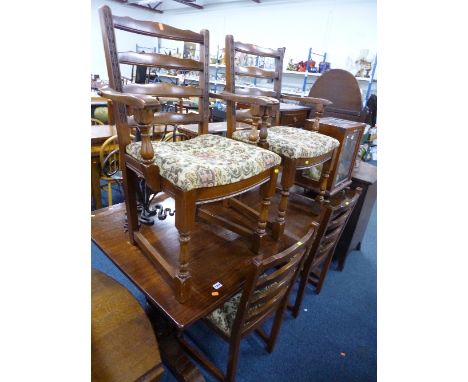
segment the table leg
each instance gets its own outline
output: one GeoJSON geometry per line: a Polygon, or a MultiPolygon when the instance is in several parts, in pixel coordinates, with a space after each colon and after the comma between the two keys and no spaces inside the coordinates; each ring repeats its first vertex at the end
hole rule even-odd
{"type": "Polygon", "coordinates": [[[91,158],[91,194],[95,204],[95,209],[99,209],[102,208],[101,198],[100,179],[100,167],[99,158],[91,158]]]}

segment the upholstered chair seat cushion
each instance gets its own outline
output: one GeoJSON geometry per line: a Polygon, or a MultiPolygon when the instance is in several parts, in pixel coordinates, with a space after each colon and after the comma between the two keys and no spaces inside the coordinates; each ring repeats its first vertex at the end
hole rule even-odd
{"type": "MultiPolygon", "coordinates": [[[[232,184],[252,177],[281,163],[281,158],[273,152],[227,138],[215,135],[205,134],[186,141],[172,142],[152,142],[154,153],[154,163],[160,168],[160,175],[184,191],[188,191],[194,189],[232,184]]],[[[140,153],[141,141],[128,144],[125,152],[138,160],[143,160],[140,153]]]]}
{"type": "MultiPolygon", "coordinates": [[[[239,305],[241,299],[242,293],[239,293],[235,295],[221,306],[213,311],[208,315],[205,318],[217,327],[228,336],[230,335],[234,321],[236,317],[239,305]]],[[[258,296],[278,283],[275,282],[265,287],[258,289],[254,291],[254,296],[258,296]]],[[[262,305],[261,303],[250,308],[252,310],[262,305]]]]}
{"type": "MultiPolygon", "coordinates": [[[[282,156],[294,159],[301,158],[313,158],[326,154],[339,146],[339,141],[326,135],[293,127],[285,126],[275,126],[268,129],[267,141],[269,145],[270,150],[282,156]]],[[[233,132],[233,139],[239,140],[247,143],[251,143],[248,137],[251,131],[244,130],[233,132]]]]}

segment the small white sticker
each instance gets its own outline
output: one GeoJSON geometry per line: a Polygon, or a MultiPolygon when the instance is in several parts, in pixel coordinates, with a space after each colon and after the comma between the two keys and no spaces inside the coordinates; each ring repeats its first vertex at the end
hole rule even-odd
{"type": "Polygon", "coordinates": [[[217,283],[213,284],[213,288],[217,290],[218,289],[222,287],[222,284],[219,282],[215,282],[217,283]]]}

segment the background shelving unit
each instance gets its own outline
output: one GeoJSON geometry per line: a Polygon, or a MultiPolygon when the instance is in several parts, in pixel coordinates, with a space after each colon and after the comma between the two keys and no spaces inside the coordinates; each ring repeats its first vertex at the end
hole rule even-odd
{"type": "Polygon", "coordinates": [[[320,57],[323,57],[322,62],[325,63],[326,61],[327,54],[326,52],[322,54],[318,53],[314,53],[312,50],[312,48],[309,48],[308,58],[306,63],[306,67],[305,74],[303,82],[302,91],[305,92],[307,84],[307,82],[308,74],[320,74],[311,72],[309,73],[309,64],[312,57],[312,55],[316,55],[320,57]]]}

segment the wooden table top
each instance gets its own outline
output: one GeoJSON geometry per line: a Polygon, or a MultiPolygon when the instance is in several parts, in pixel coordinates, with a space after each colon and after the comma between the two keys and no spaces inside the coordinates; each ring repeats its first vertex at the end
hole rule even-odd
{"type": "Polygon", "coordinates": [[[97,382],[102,381],[133,381],[148,373],[154,378],[159,379],[163,371],[157,340],[151,324],[143,309],[127,289],[110,277],[95,269],[92,269],[92,295],[91,302],[92,312],[91,335],[92,349],[92,380],[97,382]]]}
{"type": "MultiPolygon", "coordinates": [[[[245,279],[248,265],[255,255],[249,249],[250,241],[234,233],[213,225],[197,222],[190,244],[190,269],[192,276],[192,296],[187,303],[181,304],[175,298],[171,279],[144,255],[137,247],[130,244],[127,235],[124,231],[125,217],[125,204],[120,204],[96,211],[92,217],[92,239],[96,244],[114,263],[123,273],[127,275],[146,296],[151,303],[159,307],[173,323],[182,329],[190,325],[206,315],[219,306],[240,290],[245,279]],[[218,296],[212,296],[213,285],[218,282],[222,284],[218,296]]],[[[268,239],[263,250],[263,256],[271,256],[291,246],[306,234],[314,217],[311,211],[315,211],[312,200],[303,198],[298,200],[291,196],[287,212],[292,216],[287,221],[285,235],[278,243],[268,239]]],[[[175,265],[179,249],[178,233],[174,224],[174,217],[168,216],[166,220],[161,221],[157,220],[153,226],[142,225],[141,230],[152,244],[161,252],[165,253],[168,260],[175,265]]],[[[174,200],[163,193],[156,198],[155,203],[163,203],[164,207],[174,208],[174,200]]],[[[260,203],[257,191],[253,191],[243,198],[254,206],[260,203]]],[[[270,213],[270,218],[274,218],[279,197],[276,194],[270,213]]],[[[242,220],[245,225],[245,218],[231,210],[225,216],[230,213],[234,220],[242,220]]],[[[204,208],[224,208],[220,202],[202,206],[204,208]]]]}

